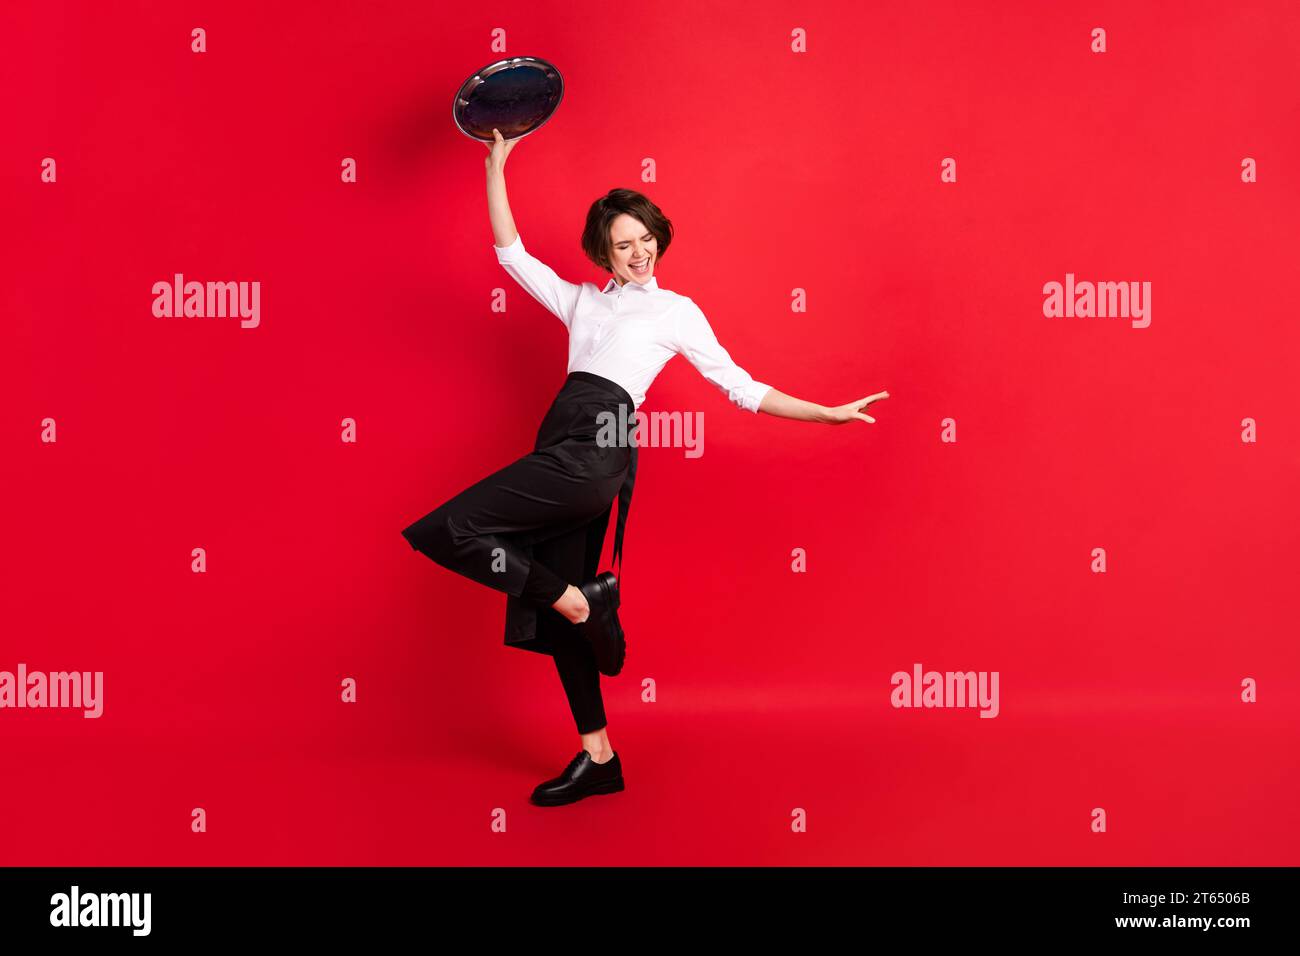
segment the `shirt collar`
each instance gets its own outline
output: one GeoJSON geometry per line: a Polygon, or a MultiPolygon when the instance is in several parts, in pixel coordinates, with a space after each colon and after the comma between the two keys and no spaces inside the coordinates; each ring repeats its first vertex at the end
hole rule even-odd
{"type": "MultiPolygon", "coordinates": [[[[652,291],[658,291],[657,276],[651,276],[647,283],[643,285],[639,283],[629,281],[622,286],[622,288],[632,287],[644,293],[652,291]]],[[[620,287],[615,278],[611,276],[606,285],[602,290],[603,293],[608,293],[612,291],[617,291],[620,287]]]]}

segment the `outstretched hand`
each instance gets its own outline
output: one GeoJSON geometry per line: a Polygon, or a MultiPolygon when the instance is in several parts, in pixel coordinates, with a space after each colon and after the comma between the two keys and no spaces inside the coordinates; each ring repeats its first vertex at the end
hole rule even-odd
{"type": "Polygon", "coordinates": [[[489,150],[489,155],[485,160],[485,165],[487,169],[498,168],[503,168],[508,156],[513,149],[518,139],[508,141],[503,138],[498,129],[493,128],[494,141],[485,144],[489,150]]]}
{"type": "Polygon", "coordinates": [[[829,423],[834,424],[841,424],[855,420],[860,420],[870,423],[875,423],[875,419],[861,411],[874,402],[889,397],[888,391],[882,391],[853,402],[829,409],[830,416],[829,423]]]}

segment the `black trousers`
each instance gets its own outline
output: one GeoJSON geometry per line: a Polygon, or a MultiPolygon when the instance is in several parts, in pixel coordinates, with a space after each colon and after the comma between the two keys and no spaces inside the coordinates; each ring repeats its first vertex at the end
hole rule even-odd
{"type": "MultiPolygon", "coordinates": [[[[536,637],[517,645],[552,655],[579,733],[593,732],[607,725],[594,651],[579,629],[551,607],[570,583],[577,585],[595,576],[608,521],[616,497],[620,504],[615,551],[619,556],[637,453],[619,430],[610,442],[609,418],[630,424],[635,411],[632,399],[620,385],[593,373],[571,372],[540,424],[533,452],[480,480],[402,531],[410,545],[444,567],[536,607],[536,637]]],[[[507,619],[507,644],[521,630],[507,619]]]]}

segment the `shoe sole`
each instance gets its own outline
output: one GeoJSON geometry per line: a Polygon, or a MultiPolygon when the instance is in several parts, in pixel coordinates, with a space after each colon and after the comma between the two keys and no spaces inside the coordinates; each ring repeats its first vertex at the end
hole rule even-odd
{"type": "Polygon", "coordinates": [[[539,798],[535,796],[530,798],[530,802],[539,806],[552,806],[565,805],[576,802],[588,796],[612,793],[624,790],[624,782],[621,778],[616,780],[603,782],[592,786],[575,795],[559,797],[545,797],[539,798]]]}
{"type": "MultiPolygon", "coordinates": [[[[621,603],[621,599],[614,576],[608,570],[597,577],[598,584],[610,615],[612,626],[610,630],[612,636],[609,642],[613,657],[617,662],[616,666],[608,668],[608,661],[601,661],[598,670],[606,676],[616,676],[621,672],[626,656],[626,643],[625,634],[617,614],[617,610],[621,603]]],[[[588,635],[588,640],[595,650],[595,643],[588,635]]]]}

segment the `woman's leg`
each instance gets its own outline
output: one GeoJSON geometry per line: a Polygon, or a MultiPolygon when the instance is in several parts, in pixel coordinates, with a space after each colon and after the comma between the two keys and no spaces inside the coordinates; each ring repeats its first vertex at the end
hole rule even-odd
{"type": "Polygon", "coordinates": [[[577,581],[594,578],[613,502],[622,483],[622,474],[580,477],[550,454],[534,452],[477,482],[401,532],[412,546],[443,566],[489,587],[556,608],[567,619],[537,620],[551,632],[555,663],[584,746],[598,763],[611,757],[597,665],[592,647],[572,622],[585,618],[586,600],[548,561],[577,581]],[[549,560],[539,560],[519,546],[525,540],[536,545],[546,541],[563,547],[537,547],[549,560]],[[568,534],[584,524],[589,527],[586,535],[568,534]],[[576,592],[581,608],[576,610],[570,590],[576,592]],[[564,610],[556,604],[568,601],[564,610]]]}
{"type": "Polygon", "coordinates": [[[563,534],[585,524],[608,509],[617,492],[617,476],[579,476],[553,455],[535,452],[503,468],[461,492],[401,532],[410,545],[441,565],[486,586],[551,607],[565,596],[571,583],[528,554],[521,545],[563,534]]]}
{"type": "MultiPolygon", "coordinates": [[[[601,690],[600,677],[594,652],[579,628],[553,617],[538,624],[550,636],[556,670],[566,695],[582,745],[599,764],[612,757],[606,728],[607,722],[601,690]]],[[[549,540],[537,549],[548,564],[569,576],[586,580],[595,576],[611,512],[608,508],[592,521],[585,533],[577,533],[549,540]]]]}
{"type": "Polygon", "coordinates": [[[587,735],[602,736],[596,732],[603,730],[607,723],[600,686],[600,676],[592,649],[584,637],[573,628],[565,627],[555,633],[552,642],[555,666],[570,706],[578,733],[583,737],[583,744],[588,750],[587,735]]]}
{"type": "Polygon", "coordinates": [[[614,754],[605,728],[601,728],[599,731],[581,735],[583,746],[592,757],[595,763],[606,763],[614,754]]]}
{"type": "Polygon", "coordinates": [[[541,606],[551,606],[562,597],[570,586],[565,581],[535,558],[532,562],[523,588],[522,597],[541,606]]]}

